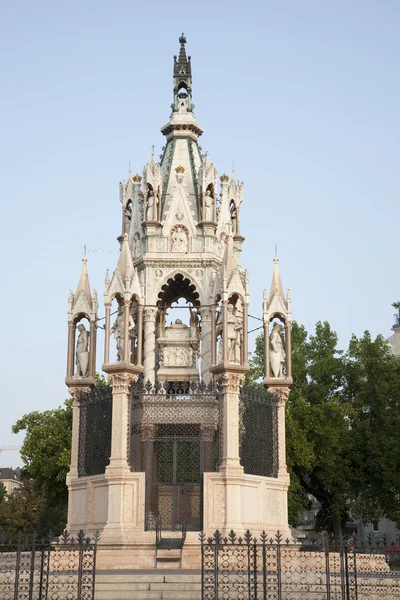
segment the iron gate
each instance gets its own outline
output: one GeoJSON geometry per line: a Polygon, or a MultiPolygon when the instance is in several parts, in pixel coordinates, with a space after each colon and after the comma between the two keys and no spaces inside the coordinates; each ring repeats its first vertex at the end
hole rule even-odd
{"type": "Polygon", "coordinates": [[[202,600],[381,600],[398,600],[400,596],[400,554],[396,544],[380,543],[353,539],[349,541],[324,538],[320,542],[305,546],[283,539],[279,531],[272,539],[264,532],[256,539],[248,530],[242,538],[232,530],[226,538],[217,530],[212,537],[207,538],[205,534],[200,534],[202,549],[202,600]]]}
{"type": "Polygon", "coordinates": [[[27,539],[20,534],[16,537],[10,539],[4,532],[0,532],[0,600],[38,600],[65,599],[93,600],[94,596],[96,561],[96,549],[99,536],[95,535],[94,539],[87,537],[83,531],[79,532],[76,538],[71,537],[66,530],[60,538],[54,538],[50,535],[47,540],[39,540],[35,534],[27,539]]]}
{"type": "Polygon", "coordinates": [[[146,445],[146,479],[147,483],[146,512],[146,529],[156,529],[158,521],[161,530],[187,530],[198,531],[202,530],[202,484],[203,462],[203,442],[200,437],[172,436],[148,438],[146,445]]]}

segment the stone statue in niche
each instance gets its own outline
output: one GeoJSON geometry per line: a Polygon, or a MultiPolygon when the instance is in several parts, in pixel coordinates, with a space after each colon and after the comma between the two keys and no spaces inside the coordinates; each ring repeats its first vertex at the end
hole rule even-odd
{"type": "Polygon", "coordinates": [[[195,310],[191,308],[189,308],[190,314],[190,337],[193,339],[200,339],[200,322],[197,310],[195,310]]]}
{"type": "Polygon", "coordinates": [[[141,250],[140,236],[139,233],[135,233],[134,240],[134,254],[135,258],[139,257],[141,250]]]}
{"type": "Polygon", "coordinates": [[[124,216],[124,233],[130,234],[129,233],[130,226],[132,215],[132,207],[130,202],[129,201],[125,207],[124,216]]]}
{"type": "Polygon", "coordinates": [[[212,195],[211,197],[211,192],[208,188],[204,194],[203,203],[203,221],[214,221],[214,201],[212,195]]]}
{"type": "Polygon", "coordinates": [[[188,238],[187,234],[185,230],[182,226],[178,226],[172,233],[171,242],[171,250],[174,252],[187,252],[188,248],[188,238]]]}
{"type": "Polygon", "coordinates": [[[240,363],[240,337],[241,325],[235,314],[234,306],[232,304],[228,304],[227,319],[228,343],[228,361],[232,363],[240,363]]]}
{"type": "MultiPolygon", "coordinates": [[[[111,329],[111,333],[113,333],[116,341],[117,351],[117,361],[119,362],[124,360],[124,342],[125,338],[124,319],[124,311],[123,307],[118,307],[118,314],[115,322],[111,329]]],[[[135,325],[132,317],[130,314],[129,319],[129,334],[134,329],[135,325]]]]}
{"type": "Polygon", "coordinates": [[[156,221],[157,219],[157,211],[158,199],[156,195],[155,194],[153,189],[150,189],[148,195],[147,201],[146,218],[147,221],[156,221]]]}
{"type": "Polygon", "coordinates": [[[79,324],[78,327],[79,335],[77,339],[76,348],[76,355],[77,377],[87,377],[88,373],[88,364],[89,354],[88,350],[89,334],[86,330],[83,324],[79,324]]]}
{"type": "Polygon", "coordinates": [[[233,204],[232,206],[230,215],[231,219],[231,226],[232,234],[234,237],[237,233],[237,210],[235,206],[233,204]]]}
{"type": "Polygon", "coordinates": [[[273,325],[272,331],[270,335],[270,364],[272,372],[272,376],[276,378],[283,378],[284,376],[283,370],[284,368],[286,356],[282,340],[280,333],[282,327],[278,322],[273,325]]]}

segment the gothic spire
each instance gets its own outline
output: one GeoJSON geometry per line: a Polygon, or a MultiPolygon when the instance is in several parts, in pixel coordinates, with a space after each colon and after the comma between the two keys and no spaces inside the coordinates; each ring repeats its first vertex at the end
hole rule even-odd
{"type": "Polygon", "coordinates": [[[82,292],[89,305],[91,305],[92,300],[90,287],[87,269],[87,259],[85,256],[82,260],[82,267],[80,277],[76,291],[75,298],[78,298],[82,292]]]}
{"type": "Polygon", "coordinates": [[[279,260],[276,255],[274,258],[274,268],[269,297],[269,302],[271,302],[275,294],[279,294],[278,295],[285,305],[286,304],[285,297],[278,264],[279,264],[279,260]]]}
{"type": "Polygon", "coordinates": [[[184,107],[187,112],[192,112],[194,106],[192,103],[192,86],[191,63],[191,56],[187,57],[185,45],[186,43],[186,39],[183,33],[179,39],[180,47],[179,57],[174,56],[174,69],[173,73],[174,79],[174,101],[172,107],[173,112],[177,112],[184,107]]]}

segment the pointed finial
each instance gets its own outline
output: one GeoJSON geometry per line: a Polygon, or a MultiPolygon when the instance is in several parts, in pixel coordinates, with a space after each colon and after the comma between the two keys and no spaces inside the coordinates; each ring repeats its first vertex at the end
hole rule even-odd
{"type": "Polygon", "coordinates": [[[152,148],[152,153],[153,155],[155,150],[155,146],[153,143],[152,148]]]}
{"type": "Polygon", "coordinates": [[[183,32],[179,39],[179,41],[181,45],[185,45],[187,41],[185,36],[183,32]]]}
{"type": "Polygon", "coordinates": [[[86,253],[87,247],[85,243],[84,246],[84,259],[82,260],[86,260],[86,253]]]}

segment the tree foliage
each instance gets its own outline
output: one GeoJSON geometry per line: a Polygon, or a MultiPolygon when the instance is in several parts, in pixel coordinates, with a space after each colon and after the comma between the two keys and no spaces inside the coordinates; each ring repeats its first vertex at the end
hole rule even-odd
{"type": "MultiPolygon", "coordinates": [[[[400,437],[400,362],[388,354],[385,342],[380,335],[373,341],[367,331],[360,340],[353,336],[346,354],[337,348],[337,337],[328,324],[318,322],[313,335],[308,335],[303,327],[294,322],[292,332],[292,354],[293,386],[289,396],[286,411],[287,462],[291,477],[289,496],[289,518],[294,525],[307,502],[308,494],[312,494],[322,505],[317,518],[317,527],[339,533],[342,525],[352,517],[371,522],[384,516],[399,522],[400,474],[400,457],[397,448],[400,437]]],[[[251,371],[247,381],[256,385],[263,376],[264,358],[264,340],[262,334],[257,338],[255,352],[251,359],[251,371]]]]}

